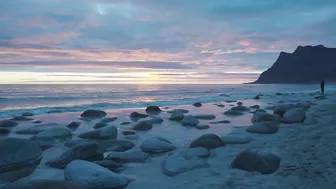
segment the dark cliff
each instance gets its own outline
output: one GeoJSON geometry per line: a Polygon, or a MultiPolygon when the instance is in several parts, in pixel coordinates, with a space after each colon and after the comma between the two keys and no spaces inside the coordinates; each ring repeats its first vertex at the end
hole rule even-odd
{"type": "Polygon", "coordinates": [[[277,60],[272,67],[262,73],[259,77],[254,83],[260,84],[283,83],[313,83],[320,82],[323,78],[327,82],[336,82],[336,48],[328,48],[321,45],[316,46],[300,46],[292,53],[281,52],[277,60]]]}

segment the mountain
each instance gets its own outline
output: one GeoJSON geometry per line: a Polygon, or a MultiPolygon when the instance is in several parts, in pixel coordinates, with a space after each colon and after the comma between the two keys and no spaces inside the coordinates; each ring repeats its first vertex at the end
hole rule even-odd
{"type": "Polygon", "coordinates": [[[327,82],[336,82],[336,48],[328,48],[321,45],[317,46],[298,46],[296,50],[292,53],[281,52],[278,58],[272,67],[262,73],[257,80],[252,83],[259,84],[284,83],[290,84],[299,83],[297,84],[310,83],[314,83],[319,82],[323,79],[327,82]]]}

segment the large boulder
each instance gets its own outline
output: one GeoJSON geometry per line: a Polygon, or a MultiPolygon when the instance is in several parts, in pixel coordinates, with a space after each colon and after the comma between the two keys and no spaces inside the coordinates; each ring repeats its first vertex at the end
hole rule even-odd
{"type": "Polygon", "coordinates": [[[185,117],[183,113],[173,113],[173,115],[172,113],[168,119],[174,121],[182,121],[184,118],[185,117]]]}
{"type": "Polygon", "coordinates": [[[35,167],[39,164],[42,157],[42,151],[40,147],[30,141],[26,139],[12,138],[5,138],[0,140],[0,180],[10,182],[12,182],[29,175],[34,171],[35,167]]]}
{"type": "Polygon", "coordinates": [[[153,128],[153,124],[149,123],[145,121],[141,121],[137,123],[132,127],[132,130],[141,131],[147,131],[153,128]]]}
{"type": "Polygon", "coordinates": [[[283,116],[287,111],[292,109],[296,107],[292,104],[279,104],[274,106],[274,110],[273,114],[277,114],[281,116],[282,118],[283,116]]]}
{"type": "Polygon", "coordinates": [[[124,163],[142,163],[146,162],[149,158],[150,157],[148,153],[143,152],[139,150],[129,150],[131,151],[121,152],[109,152],[107,155],[106,159],[111,160],[113,160],[117,162],[124,163]]]}
{"type": "Polygon", "coordinates": [[[68,164],[65,169],[64,174],[65,180],[81,185],[87,189],[120,189],[125,188],[129,184],[130,180],[124,176],[115,173],[103,167],[91,162],[80,160],[75,160],[68,164]]]}
{"type": "Polygon", "coordinates": [[[164,138],[160,137],[153,137],[151,138],[146,140],[140,145],[140,149],[144,152],[149,153],[154,153],[152,154],[158,153],[162,153],[174,150],[176,148],[174,144],[173,144],[168,140],[164,138]]]}
{"type": "Polygon", "coordinates": [[[197,102],[192,105],[195,107],[201,107],[203,105],[199,102],[197,102]]]}
{"type": "Polygon", "coordinates": [[[189,148],[192,148],[201,147],[205,148],[209,150],[216,148],[225,146],[225,144],[221,139],[220,137],[214,134],[205,134],[195,139],[189,144],[189,148]]]}
{"type": "Polygon", "coordinates": [[[64,139],[68,138],[72,136],[71,130],[69,128],[65,127],[54,127],[40,132],[33,137],[33,139],[40,140],[49,140],[60,139],[64,139]]]}
{"type": "Polygon", "coordinates": [[[0,134],[4,134],[2,135],[7,134],[8,134],[12,131],[8,128],[6,128],[0,127],[0,134]]]}
{"type": "Polygon", "coordinates": [[[153,118],[148,120],[144,120],[144,122],[146,122],[150,124],[159,124],[163,122],[164,120],[163,119],[158,117],[159,118],[153,118]]]}
{"type": "Polygon", "coordinates": [[[68,181],[50,180],[27,180],[25,181],[18,181],[13,183],[7,184],[1,187],[0,188],[1,189],[87,189],[82,186],[68,181]]]}
{"type": "Polygon", "coordinates": [[[251,172],[255,171],[259,172],[263,174],[269,174],[273,173],[279,168],[280,162],[280,157],[277,156],[273,154],[268,153],[266,154],[260,154],[256,152],[249,150],[244,150],[235,157],[231,164],[232,168],[240,169],[243,170],[251,172]]]}
{"type": "Polygon", "coordinates": [[[198,123],[199,125],[199,121],[196,117],[189,115],[187,116],[185,116],[181,122],[183,126],[188,126],[193,127],[197,125],[198,123]]]}
{"type": "Polygon", "coordinates": [[[30,121],[34,119],[23,116],[16,116],[12,118],[11,119],[11,120],[16,121],[30,121]]]}
{"type": "Polygon", "coordinates": [[[265,121],[272,121],[277,123],[281,123],[281,117],[279,115],[275,114],[270,114],[266,112],[255,112],[253,116],[251,121],[253,122],[251,123],[257,123],[265,121]]]}
{"type": "Polygon", "coordinates": [[[114,172],[119,172],[125,169],[125,168],[122,163],[119,163],[115,161],[111,160],[102,160],[100,161],[96,161],[92,162],[95,163],[110,170],[114,172]]]}
{"type": "Polygon", "coordinates": [[[81,117],[86,118],[99,118],[104,117],[108,114],[107,113],[101,110],[88,110],[84,111],[81,115],[81,117]]]}
{"type": "Polygon", "coordinates": [[[206,120],[212,120],[216,118],[216,116],[212,114],[202,114],[198,115],[193,116],[197,118],[197,119],[206,120]]]}
{"type": "Polygon", "coordinates": [[[9,127],[14,127],[18,125],[18,123],[12,120],[3,120],[1,121],[0,122],[0,127],[11,128],[9,127]]]}
{"type": "Polygon", "coordinates": [[[196,170],[194,169],[206,168],[210,167],[210,166],[204,158],[209,156],[209,152],[207,149],[203,148],[191,148],[187,149],[180,149],[170,154],[164,159],[163,166],[163,173],[168,176],[176,176],[182,173],[189,171],[196,170]]]}
{"type": "Polygon", "coordinates": [[[84,160],[91,161],[102,160],[104,157],[102,152],[99,152],[99,148],[98,144],[94,143],[83,143],[85,144],[80,144],[65,152],[58,157],[55,158],[46,162],[46,165],[55,168],[59,169],[63,169],[71,162],[75,160],[84,160]]]}
{"type": "Polygon", "coordinates": [[[108,126],[101,129],[98,129],[93,131],[89,131],[85,133],[80,134],[78,137],[83,139],[96,140],[107,140],[116,139],[118,135],[118,132],[116,127],[112,125],[110,126],[108,126]]]}
{"type": "Polygon", "coordinates": [[[148,113],[152,113],[150,114],[155,113],[160,113],[162,110],[157,106],[149,106],[146,108],[146,112],[148,113]]]}
{"type": "Polygon", "coordinates": [[[21,134],[28,135],[37,134],[46,130],[60,126],[56,123],[45,123],[47,124],[42,124],[34,126],[24,129],[23,129],[16,131],[17,134],[21,134]]]}
{"type": "Polygon", "coordinates": [[[253,125],[246,128],[246,131],[251,133],[262,134],[273,134],[277,132],[279,128],[278,127],[276,123],[271,121],[263,121],[265,122],[261,122],[253,124],[253,125]]]}
{"type": "Polygon", "coordinates": [[[69,123],[67,126],[68,128],[72,130],[76,130],[81,124],[81,122],[74,122],[76,121],[69,123]]]}
{"type": "Polygon", "coordinates": [[[124,152],[129,150],[135,147],[135,144],[133,142],[126,140],[116,140],[114,141],[108,141],[99,143],[100,149],[101,150],[104,152],[109,151],[124,152]]]}
{"type": "Polygon", "coordinates": [[[293,108],[295,109],[288,110],[283,116],[283,122],[288,123],[300,123],[304,122],[305,118],[306,120],[306,115],[304,110],[300,108],[293,108]]]}

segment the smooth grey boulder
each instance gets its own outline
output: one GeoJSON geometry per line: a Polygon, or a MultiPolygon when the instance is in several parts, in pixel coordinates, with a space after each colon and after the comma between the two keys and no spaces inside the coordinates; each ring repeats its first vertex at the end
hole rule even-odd
{"type": "Polygon", "coordinates": [[[99,122],[95,124],[93,128],[96,129],[100,129],[105,127],[109,125],[107,123],[99,122]]]}
{"type": "Polygon", "coordinates": [[[182,121],[185,116],[183,113],[173,113],[173,115],[172,113],[168,119],[174,121],[182,121]]]}
{"type": "Polygon", "coordinates": [[[221,137],[222,141],[226,144],[242,144],[249,143],[252,139],[252,137],[246,135],[240,134],[234,134],[232,133],[221,137]]]}
{"type": "Polygon", "coordinates": [[[277,114],[281,116],[282,118],[283,116],[287,111],[292,109],[296,107],[292,104],[279,104],[274,106],[274,110],[273,114],[277,114]]]}
{"type": "Polygon", "coordinates": [[[75,121],[70,123],[66,126],[72,130],[76,130],[81,124],[81,122],[77,122],[75,121]]]}
{"type": "Polygon", "coordinates": [[[10,129],[6,128],[0,127],[0,134],[8,134],[12,131],[10,129]]]}
{"type": "Polygon", "coordinates": [[[136,131],[130,130],[125,130],[121,132],[123,133],[121,134],[123,134],[125,139],[132,139],[130,140],[134,139],[138,139],[138,135],[137,135],[136,131]]]}
{"type": "Polygon", "coordinates": [[[43,122],[40,120],[33,120],[32,123],[37,124],[39,124],[43,122]]]}
{"type": "Polygon", "coordinates": [[[276,123],[281,123],[281,117],[279,115],[275,114],[270,114],[266,112],[255,112],[251,120],[253,124],[254,123],[257,123],[265,121],[272,121],[276,123]]]}
{"type": "Polygon", "coordinates": [[[171,151],[177,148],[176,147],[176,146],[168,140],[164,138],[160,137],[153,137],[151,138],[146,140],[140,145],[140,149],[144,152],[153,154],[158,153],[162,153],[171,151]]]}
{"type": "Polygon", "coordinates": [[[258,105],[253,105],[249,107],[252,109],[260,109],[260,106],[258,105]]]}
{"type": "Polygon", "coordinates": [[[161,118],[153,118],[149,120],[144,120],[144,122],[146,122],[150,124],[159,124],[163,122],[164,120],[161,118]]]}
{"type": "Polygon", "coordinates": [[[197,119],[206,120],[212,120],[216,118],[216,116],[212,114],[202,114],[198,115],[193,116],[197,118],[197,119]]]}
{"type": "Polygon", "coordinates": [[[118,132],[116,127],[112,125],[110,126],[104,127],[104,128],[86,132],[79,135],[78,136],[79,138],[93,140],[107,140],[116,139],[118,135],[118,132]]]}
{"type": "Polygon", "coordinates": [[[107,155],[106,159],[111,160],[113,160],[120,163],[143,163],[147,161],[150,157],[148,153],[143,152],[139,150],[129,150],[131,151],[121,152],[109,152],[107,155]]]}
{"type": "Polygon", "coordinates": [[[75,160],[84,160],[91,161],[102,160],[104,157],[102,152],[99,152],[99,148],[98,144],[94,143],[83,143],[85,144],[80,144],[70,149],[59,156],[53,159],[46,162],[46,165],[55,168],[59,169],[63,169],[71,162],[75,160]]]}
{"type": "Polygon", "coordinates": [[[195,107],[201,107],[203,105],[199,102],[197,102],[192,105],[195,107]]]}
{"type": "Polygon", "coordinates": [[[181,122],[182,125],[184,126],[188,126],[193,127],[197,125],[198,123],[199,125],[199,121],[196,117],[189,115],[187,116],[185,116],[181,122]]]}
{"type": "Polygon", "coordinates": [[[75,160],[68,164],[65,169],[64,174],[65,180],[81,185],[87,189],[120,189],[125,188],[129,184],[130,180],[124,176],[115,173],[101,166],[91,162],[80,160],[75,160]]]}
{"type": "Polygon", "coordinates": [[[34,119],[23,116],[16,116],[14,117],[9,120],[18,121],[30,121],[34,119]]]}
{"type": "Polygon", "coordinates": [[[77,184],[71,183],[73,182],[54,180],[27,180],[25,181],[18,181],[13,183],[7,184],[1,187],[0,188],[1,189],[87,189],[82,186],[77,184]]]}
{"type": "Polygon", "coordinates": [[[0,127],[9,128],[14,127],[18,125],[18,123],[12,120],[4,120],[0,121],[0,127]]]}
{"type": "Polygon", "coordinates": [[[210,128],[210,126],[208,125],[196,125],[195,128],[199,130],[204,130],[210,128]]]}
{"type": "Polygon", "coordinates": [[[215,105],[222,108],[226,106],[223,104],[213,104],[215,105]]]}
{"type": "Polygon", "coordinates": [[[241,102],[237,102],[237,105],[242,106],[244,104],[241,102]]]}
{"type": "Polygon", "coordinates": [[[34,114],[30,112],[25,112],[21,114],[21,116],[28,117],[34,116],[34,114]]]}
{"type": "Polygon", "coordinates": [[[63,127],[55,127],[48,129],[38,133],[31,139],[38,140],[46,140],[63,139],[70,138],[72,135],[71,130],[69,128],[63,127]]]}
{"type": "Polygon", "coordinates": [[[24,129],[22,129],[15,132],[18,134],[31,135],[40,133],[40,132],[53,128],[60,126],[56,123],[47,123],[45,124],[41,124],[34,126],[24,129]]]}
{"type": "Polygon", "coordinates": [[[306,120],[306,115],[304,110],[300,108],[293,108],[295,109],[288,110],[283,116],[283,122],[288,123],[300,123],[304,122],[305,118],[306,120]]]}
{"type": "Polygon", "coordinates": [[[263,121],[265,122],[261,122],[253,124],[253,125],[246,128],[246,131],[251,133],[262,134],[273,134],[277,132],[279,128],[278,129],[277,123],[270,121],[263,121]]]}
{"type": "Polygon", "coordinates": [[[114,172],[119,172],[125,169],[125,165],[124,167],[123,164],[117,162],[112,160],[102,160],[100,161],[96,161],[92,162],[95,163],[110,170],[114,172]]]}
{"type": "Polygon", "coordinates": [[[153,124],[143,121],[136,123],[132,128],[132,130],[141,131],[147,131],[153,128],[153,124]]]}
{"type": "Polygon", "coordinates": [[[99,118],[107,116],[107,113],[101,110],[88,110],[84,111],[81,115],[81,117],[88,118],[99,118]]]}
{"type": "Polygon", "coordinates": [[[185,149],[180,149],[176,151],[173,152],[166,157],[163,162],[163,172],[166,176],[170,176],[173,177],[183,173],[197,169],[206,168],[210,167],[210,165],[204,158],[209,156],[209,152],[207,149],[203,148],[189,148],[185,149]]]}
{"type": "Polygon", "coordinates": [[[277,156],[273,154],[268,153],[262,154],[249,150],[245,150],[241,152],[240,152],[234,159],[231,164],[232,168],[240,169],[243,170],[251,172],[256,171],[261,173],[262,174],[271,174],[275,172],[279,167],[280,163],[280,157],[277,156]]]}
{"type": "Polygon", "coordinates": [[[100,120],[100,123],[109,123],[113,122],[119,118],[115,117],[110,117],[108,118],[102,118],[104,119],[100,120]]]}
{"type": "Polygon", "coordinates": [[[121,132],[123,133],[122,134],[127,136],[128,135],[135,135],[136,133],[136,131],[130,130],[125,130],[121,132]]]}
{"type": "Polygon", "coordinates": [[[109,141],[103,142],[99,144],[100,148],[104,148],[104,152],[109,151],[124,152],[129,150],[135,147],[135,144],[133,142],[126,140],[117,140],[113,141],[109,141]]]}
{"type": "Polygon", "coordinates": [[[181,109],[174,109],[170,111],[167,111],[167,113],[176,114],[176,113],[180,113],[184,114],[189,113],[189,110],[181,109]]]}
{"type": "Polygon", "coordinates": [[[146,112],[148,113],[152,113],[150,114],[155,113],[160,113],[162,110],[157,106],[149,106],[146,108],[146,112]]]}
{"type": "Polygon", "coordinates": [[[0,140],[0,180],[7,182],[13,182],[21,178],[30,175],[34,171],[36,166],[39,164],[42,157],[42,149],[32,142],[27,139],[13,138],[5,138],[0,140]]]}
{"type": "Polygon", "coordinates": [[[246,112],[251,110],[249,108],[245,106],[239,105],[240,106],[232,107],[231,110],[233,111],[246,112]]]}
{"type": "Polygon", "coordinates": [[[205,148],[209,150],[216,148],[225,146],[225,144],[221,139],[220,137],[214,134],[205,134],[195,139],[190,143],[188,147],[191,148],[201,147],[205,148]]]}
{"type": "Polygon", "coordinates": [[[148,115],[139,113],[137,112],[132,112],[130,115],[131,118],[144,118],[148,117],[148,115]]]}
{"type": "Polygon", "coordinates": [[[224,115],[231,116],[240,116],[244,115],[244,113],[240,111],[232,110],[227,110],[229,111],[225,111],[224,114],[224,115]]]}
{"type": "Polygon", "coordinates": [[[34,143],[42,149],[43,151],[53,147],[55,145],[55,141],[53,140],[32,140],[33,144],[34,143]]]}

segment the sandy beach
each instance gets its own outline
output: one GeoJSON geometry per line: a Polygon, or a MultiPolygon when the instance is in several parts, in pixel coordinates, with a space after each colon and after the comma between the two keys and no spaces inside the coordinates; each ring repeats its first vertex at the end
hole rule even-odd
{"type": "MultiPolygon", "coordinates": [[[[315,188],[332,189],[336,185],[335,176],[336,153],[334,141],[336,137],[335,129],[336,93],[329,92],[322,97],[317,93],[310,93],[282,94],[265,97],[260,95],[260,99],[239,99],[233,102],[225,102],[203,103],[201,107],[196,107],[192,105],[161,107],[162,112],[140,119],[136,122],[130,119],[130,113],[135,112],[147,115],[145,109],[131,109],[105,110],[106,114],[105,118],[117,118],[104,126],[115,126],[118,131],[117,138],[109,141],[119,140],[130,141],[135,146],[125,151],[146,151],[145,148],[153,148],[162,153],[145,153],[147,157],[140,162],[121,162],[122,170],[115,175],[127,178],[127,185],[122,187],[128,189],[145,188],[150,189],[197,188],[201,189],[212,188],[224,189],[279,188],[315,188]],[[258,105],[272,116],[276,106],[293,104],[293,110],[300,103],[304,105],[300,108],[305,114],[305,118],[299,123],[284,123],[284,118],[281,118],[281,123],[276,123],[277,129],[274,133],[262,134],[247,132],[246,128],[252,125],[252,118],[256,109],[239,110],[243,114],[234,116],[227,115],[223,113],[234,107],[250,107],[258,105]],[[232,162],[239,153],[247,149],[261,153],[272,153],[281,159],[277,169],[270,174],[263,174],[258,171],[246,171],[232,167],[232,162]],[[174,176],[165,174],[165,169],[169,169],[169,158],[181,151],[188,149],[195,139],[206,134],[215,134],[226,144],[207,148],[208,157],[195,157],[185,158],[177,157],[178,162],[174,163],[174,159],[170,160],[172,165],[172,170],[177,170],[174,176]],[[200,122],[193,126],[183,126],[180,121],[174,121],[169,119],[172,114],[167,112],[176,109],[182,109],[188,111],[184,116],[193,115],[200,122]],[[153,118],[162,118],[162,122],[153,124],[151,129],[145,130],[138,130],[135,135],[124,135],[125,131],[131,131],[137,123],[153,118]],[[162,140],[152,140],[148,144],[146,141],[154,138],[161,137],[169,141],[161,144],[162,140]],[[236,140],[226,136],[239,136],[236,140]],[[197,127],[196,125],[208,125],[209,127],[197,127]],[[228,122],[213,123],[226,120],[228,122]],[[201,161],[202,166],[196,166],[201,161]],[[191,166],[180,165],[185,163],[191,166]]],[[[69,177],[65,176],[65,169],[70,169],[70,166],[59,169],[48,166],[47,162],[59,156],[70,148],[65,145],[72,141],[82,141],[79,136],[84,133],[95,130],[93,126],[104,118],[97,119],[81,118],[79,112],[28,117],[34,119],[29,121],[16,121],[19,125],[9,128],[10,134],[1,135],[2,141],[9,137],[28,138],[33,141],[34,135],[16,134],[21,130],[35,127],[42,124],[51,124],[41,131],[43,131],[56,127],[64,127],[73,121],[82,123],[75,129],[71,129],[71,136],[63,140],[52,138],[53,144],[43,151],[42,158],[33,172],[19,179],[18,182],[37,180],[58,180],[63,181],[69,177]],[[33,120],[41,120],[39,124],[33,123],[33,120]]],[[[104,150],[104,159],[111,159],[114,152],[104,150]]],[[[7,179],[0,179],[6,189],[7,179]]],[[[203,142],[204,148],[209,147],[207,142],[203,142]]],[[[86,142],[102,142],[95,140],[86,140],[86,142]]],[[[12,174],[8,170],[5,174],[12,174]]],[[[76,179],[70,181],[77,182],[76,179]]]]}

